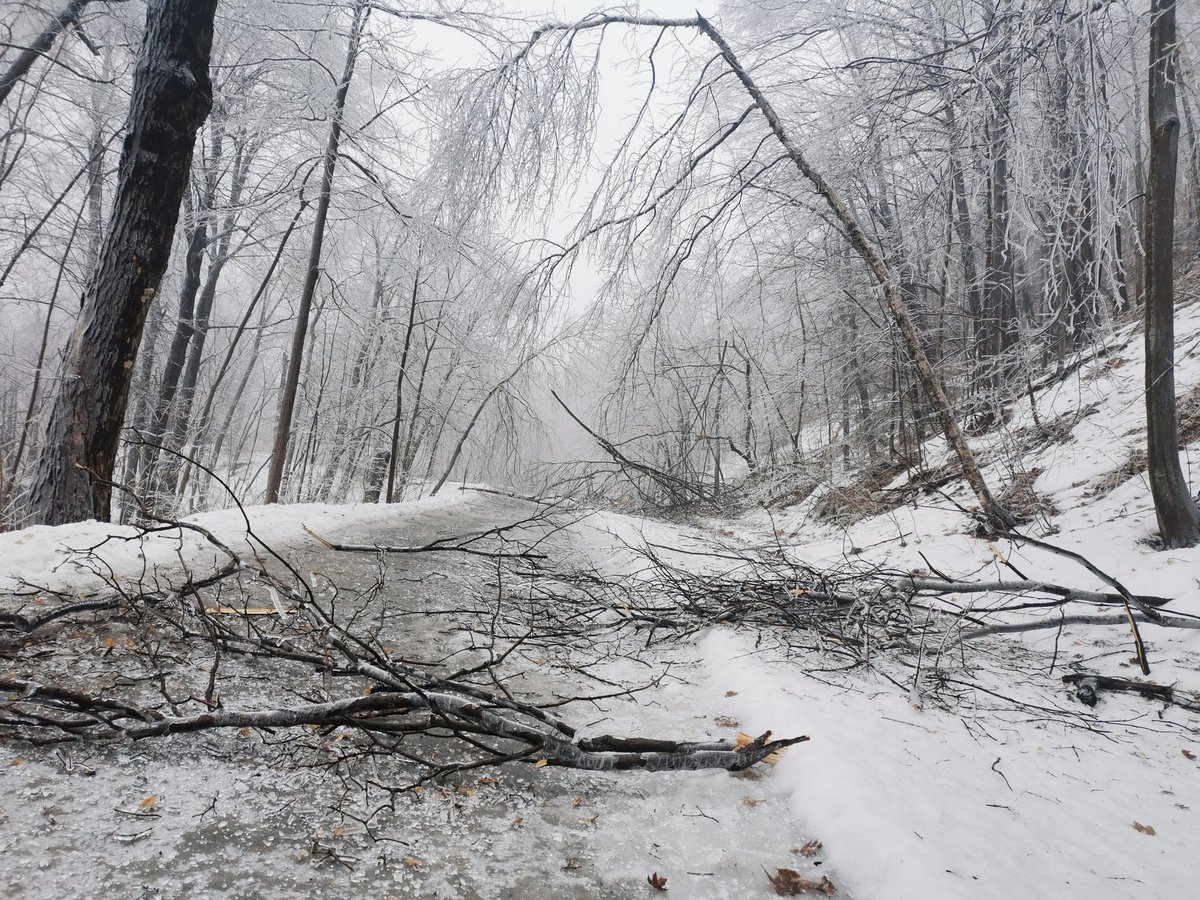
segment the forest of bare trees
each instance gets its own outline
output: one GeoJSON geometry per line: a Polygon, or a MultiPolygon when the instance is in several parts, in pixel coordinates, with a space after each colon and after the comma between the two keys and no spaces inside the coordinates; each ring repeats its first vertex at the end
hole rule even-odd
{"type": "Polygon", "coordinates": [[[485,4],[283,3],[226,0],[176,23],[172,3],[25,3],[7,8],[0,82],[0,317],[0,514],[6,527],[134,515],[133,495],[165,515],[211,508],[214,473],[247,501],[391,500],[437,490],[449,479],[535,484],[663,506],[717,496],[744,473],[787,489],[853,471],[937,469],[921,448],[940,433],[992,528],[1017,521],[980,474],[970,437],[1005,428],[1006,410],[1039,380],[1075,366],[1116,322],[1145,314],[1151,477],[1165,543],[1194,544],[1199,517],[1179,468],[1171,362],[1175,266],[1194,257],[1200,236],[1200,86],[1193,8],[1113,2],[729,3],[708,18],[609,11],[572,21],[506,14],[485,4]],[[555,434],[569,415],[621,450],[580,465],[555,434]],[[216,14],[211,56],[204,38],[207,15],[216,14]]]}
{"type": "Polygon", "coordinates": [[[0,0],[0,771],[4,793],[0,893],[18,896],[225,896],[740,897],[958,898],[1184,896],[1198,873],[1191,840],[1200,794],[1200,504],[1200,2],[1184,0],[651,0],[611,6],[544,0],[0,0]]]}

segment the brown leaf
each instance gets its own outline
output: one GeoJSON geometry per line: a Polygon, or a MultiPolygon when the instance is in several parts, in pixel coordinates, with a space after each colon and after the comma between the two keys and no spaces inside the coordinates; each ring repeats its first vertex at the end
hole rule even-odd
{"type": "Polygon", "coordinates": [[[759,781],[762,777],[761,772],[756,769],[747,769],[731,773],[732,777],[742,780],[759,781]]]}
{"type": "Polygon", "coordinates": [[[473,797],[477,793],[477,789],[462,784],[458,789],[459,794],[465,797],[473,797]]]}
{"type": "Polygon", "coordinates": [[[512,820],[511,825],[514,827],[521,827],[524,821],[523,816],[517,816],[512,820]]]}
{"type": "Polygon", "coordinates": [[[1185,758],[1189,760],[1195,760],[1197,755],[1187,749],[1183,749],[1182,752],[1185,758]]]}
{"type": "Polygon", "coordinates": [[[822,849],[822,844],[819,840],[813,839],[808,841],[801,848],[794,848],[789,852],[808,858],[817,855],[822,849]]]}
{"type": "Polygon", "coordinates": [[[740,723],[737,720],[730,717],[721,715],[715,718],[714,722],[717,726],[725,728],[734,728],[738,727],[740,723]]]}
{"type": "Polygon", "coordinates": [[[756,807],[765,801],[759,799],[751,798],[747,797],[742,800],[743,805],[752,808],[756,807]]]}
{"type": "Polygon", "coordinates": [[[402,861],[404,865],[414,868],[420,866],[423,862],[421,859],[414,856],[405,856],[402,861]]]}
{"type": "Polygon", "coordinates": [[[495,784],[499,783],[499,779],[492,777],[480,777],[477,783],[484,785],[488,785],[495,784]]]}
{"type": "Polygon", "coordinates": [[[648,876],[647,877],[647,882],[656,890],[665,892],[667,889],[667,879],[665,876],[661,876],[656,872],[655,872],[648,876]]]}
{"type": "Polygon", "coordinates": [[[583,800],[583,796],[575,796],[572,801],[572,807],[577,808],[582,804],[583,800]]]}
{"type": "Polygon", "coordinates": [[[1132,827],[1139,832],[1149,836],[1156,836],[1156,830],[1151,826],[1140,823],[1135,820],[1132,824],[1132,827]]]}
{"type": "Polygon", "coordinates": [[[730,697],[737,696],[738,692],[733,690],[727,690],[724,695],[726,697],[730,697]]]}
{"type": "Polygon", "coordinates": [[[535,769],[536,768],[546,767],[549,763],[548,759],[542,758],[537,760],[534,764],[535,769]]]}
{"type": "Polygon", "coordinates": [[[795,896],[811,892],[831,895],[837,892],[837,887],[824,875],[819,883],[804,877],[794,870],[784,868],[780,868],[774,876],[768,874],[768,878],[778,896],[795,896]]]}
{"type": "Polygon", "coordinates": [[[151,794],[139,802],[139,807],[144,810],[151,810],[157,805],[159,798],[157,794],[151,794]]]}

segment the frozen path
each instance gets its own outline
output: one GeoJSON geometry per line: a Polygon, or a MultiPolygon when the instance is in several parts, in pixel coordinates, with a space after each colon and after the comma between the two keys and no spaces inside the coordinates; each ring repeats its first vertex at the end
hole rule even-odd
{"type": "MultiPolygon", "coordinates": [[[[668,897],[775,897],[764,872],[790,867],[817,881],[829,868],[793,852],[815,837],[803,830],[769,766],[755,779],[719,772],[602,775],[528,766],[470,773],[443,787],[429,785],[419,796],[403,795],[372,824],[374,838],[344,811],[355,811],[355,797],[341,798],[342,783],[327,772],[281,768],[269,736],[252,733],[178,737],[131,747],[73,748],[68,757],[0,742],[0,786],[5,796],[0,825],[12,839],[0,860],[0,889],[6,896],[113,897],[233,896],[619,898],[657,894],[645,881],[653,872],[667,878],[668,897]]],[[[676,652],[668,679],[638,699],[567,707],[570,721],[608,731],[678,738],[729,737],[736,728],[727,687],[688,648],[676,652]]],[[[411,648],[453,647],[461,638],[450,618],[436,614],[491,586],[492,563],[459,554],[388,557],[384,601],[412,611],[411,648]]],[[[530,504],[477,495],[463,503],[408,505],[399,519],[344,526],[334,535],[339,541],[412,545],[437,537],[494,527],[528,516],[530,504]]],[[[344,588],[367,584],[377,575],[374,556],[332,553],[310,542],[288,554],[303,570],[321,572],[344,588]]],[[[552,693],[565,685],[551,657],[527,665],[518,690],[552,693]]],[[[636,680],[667,660],[647,659],[625,674],[636,680]]],[[[574,538],[565,531],[552,540],[563,551],[574,538]]]]}

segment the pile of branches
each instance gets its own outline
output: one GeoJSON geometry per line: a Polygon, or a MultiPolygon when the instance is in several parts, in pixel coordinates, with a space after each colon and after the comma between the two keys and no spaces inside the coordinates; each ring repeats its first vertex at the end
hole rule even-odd
{"type": "Polygon", "coordinates": [[[597,578],[591,571],[554,577],[572,584],[576,605],[569,614],[575,619],[600,620],[600,609],[609,611],[611,621],[649,631],[648,641],[673,639],[721,623],[750,626],[760,635],[773,634],[791,648],[828,651],[854,665],[869,662],[875,650],[901,649],[940,656],[963,643],[996,635],[1058,629],[1071,625],[1111,625],[1129,628],[1144,674],[1150,674],[1139,626],[1198,629],[1200,617],[1165,610],[1171,598],[1134,594],[1078,554],[1020,535],[1011,538],[1071,559],[1111,586],[1111,590],[1084,589],[1026,575],[994,547],[1001,575],[987,579],[952,577],[933,568],[903,571],[874,566],[853,555],[828,568],[811,567],[780,546],[762,549],[724,548],[691,551],[649,543],[637,549],[646,563],[633,577],[617,580],[597,578]]]}
{"type": "MultiPolygon", "coordinates": [[[[638,737],[582,736],[557,712],[566,703],[598,697],[567,698],[541,704],[512,695],[500,669],[528,632],[481,660],[453,669],[442,661],[402,659],[389,643],[380,598],[382,579],[354,598],[329,585],[317,592],[290,564],[255,537],[246,519],[246,535],[265,551],[248,560],[199,524],[157,518],[143,510],[155,522],[138,537],[169,531],[197,533],[222,561],[204,576],[189,575],[179,583],[132,590],[111,579],[106,592],[80,600],[61,597],[59,606],[37,615],[27,614],[29,590],[11,598],[0,616],[0,638],[13,670],[0,678],[0,731],[34,743],[134,741],[220,729],[294,730],[299,737],[338,735],[342,761],[367,757],[412,763],[421,771],[409,786],[457,771],[518,761],[588,770],[743,770],[805,737],[773,739],[769,732],[751,741],[680,741],[638,737]],[[56,668],[55,678],[44,677],[29,658],[54,652],[67,659],[63,643],[82,622],[94,623],[97,616],[133,635],[134,651],[123,650],[109,689],[96,690],[93,672],[82,686],[56,668]],[[260,696],[246,696],[246,665],[252,665],[267,688],[260,696]],[[159,684],[162,697],[148,702],[144,685],[159,684]],[[279,704],[278,697],[291,694],[296,702],[279,704]],[[196,668],[208,671],[199,684],[196,668]]],[[[440,541],[421,547],[381,548],[395,552],[465,553],[530,563],[538,553],[485,550],[476,535],[459,543],[440,541]]],[[[363,550],[371,548],[328,545],[334,549],[363,550]]]]}

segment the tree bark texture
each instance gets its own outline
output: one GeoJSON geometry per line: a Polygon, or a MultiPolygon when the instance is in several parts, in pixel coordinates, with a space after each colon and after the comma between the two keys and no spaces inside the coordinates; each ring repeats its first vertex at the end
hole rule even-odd
{"type": "Polygon", "coordinates": [[[132,87],[128,132],[125,136],[113,209],[97,267],[86,289],[38,464],[31,497],[31,515],[40,524],[59,524],[88,518],[109,519],[112,476],[136,357],[146,316],[167,266],[181,200],[187,184],[196,132],[211,109],[212,93],[208,70],[217,0],[194,0],[186,3],[152,0],[132,87]]]}
{"type": "Polygon", "coordinates": [[[1149,95],[1149,124],[1150,146],[1145,224],[1146,282],[1145,321],[1146,363],[1146,393],[1149,479],[1162,540],[1167,548],[1193,546],[1200,541],[1200,510],[1192,498],[1179,461],[1178,430],[1174,376],[1174,301],[1173,252],[1176,182],[1180,125],[1176,102],[1176,29],[1174,0],[1153,0],[1151,8],[1149,95]]]}

